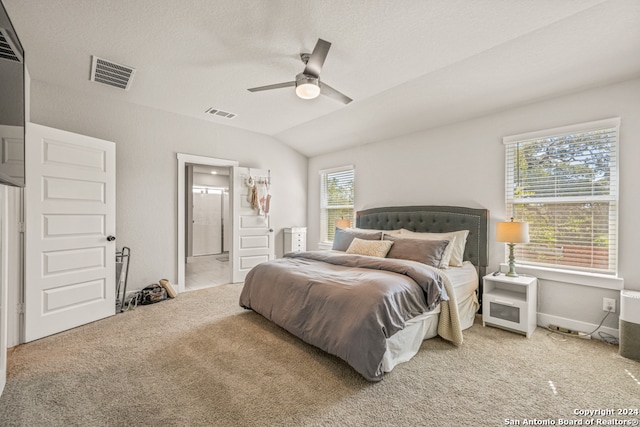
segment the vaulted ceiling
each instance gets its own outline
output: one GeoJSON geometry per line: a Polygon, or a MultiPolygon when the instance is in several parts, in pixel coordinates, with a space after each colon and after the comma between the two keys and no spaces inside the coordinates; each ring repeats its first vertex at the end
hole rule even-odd
{"type": "Polygon", "coordinates": [[[592,87],[640,76],[640,0],[187,0],[3,0],[23,45],[31,78],[91,94],[108,97],[273,136],[308,157],[343,148],[373,142],[592,87]],[[332,43],[320,79],[355,100],[346,105],[324,96],[309,101],[296,97],[294,87],[251,93],[248,88],[293,80],[304,67],[299,53],[311,51],[319,37],[332,43]],[[137,69],[128,92],[89,81],[92,54],[137,69]],[[238,115],[231,120],[204,112],[211,107],[238,115]]]}

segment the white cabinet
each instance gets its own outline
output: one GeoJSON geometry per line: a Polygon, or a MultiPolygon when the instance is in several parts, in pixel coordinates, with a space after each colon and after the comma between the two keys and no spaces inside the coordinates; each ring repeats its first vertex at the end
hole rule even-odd
{"type": "Polygon", "coordinates": [[[486,324],[517,332],[523,333],[529,338],[535,330],[537,315],[537,278],[528,276],[509,277],[501,273],[497,275],[488,275],[483,278],[483,326],[486,324]]]}
{"type": "Polygon", "coordinates": [[[293,252],[299,252],[306,251],[306,227],[293,227],[289,228],[284,228],[284,253],[293,252]]]}

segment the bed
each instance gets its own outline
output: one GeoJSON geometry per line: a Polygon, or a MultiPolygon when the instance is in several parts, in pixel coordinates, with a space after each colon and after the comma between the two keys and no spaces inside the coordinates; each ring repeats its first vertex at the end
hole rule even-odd
{"type": "Polygon", "coordinates": [[[247,275],[240,298],[240,306],[258,313],[304,341],[344,360],[369,381],[379,381],[396,366],[411,359],[420,350],[423,340],[439,336],[456,345],[462,345],[463,331],[473,325],[481,294],[480,278],[485,274],[488,258],[488,210],[446,206],[403,206],[367,209],[356,213],[356,228],[352,230],[337,230],[333,250],[289,253],[282,258],[257,265],[247,275]],[[444,269],[442,262],[449,257],[452,265],[444,269]],[[462,233],[466,238],[466,242],[458,240],[462,233]]]}

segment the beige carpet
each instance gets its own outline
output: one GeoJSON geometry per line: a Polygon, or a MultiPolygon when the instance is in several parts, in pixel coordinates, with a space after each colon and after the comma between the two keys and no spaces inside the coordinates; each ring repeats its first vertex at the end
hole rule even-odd
{"type": "Polygon", "coordinates": [[[345,363],[302,342],[257,315],[238,307],[239,284],[184,293],[174,300],[148,306],[15,348],[9,359],[7,389],[0,399],[0,426],[342,426],[500,426],[511,420],[547,420],[596,418],[602,421],[640,419],[640,416],[574,416],[574,410],[640,408],[640,363],[620,357],[616,347],[599,342],[554,336],[539,328],[531,339],[476,323],[465,335],[465,342],[459,349],[438,338],[426,341],[417,357],[395,368],[381,383],[368,383],[345,363]]]}

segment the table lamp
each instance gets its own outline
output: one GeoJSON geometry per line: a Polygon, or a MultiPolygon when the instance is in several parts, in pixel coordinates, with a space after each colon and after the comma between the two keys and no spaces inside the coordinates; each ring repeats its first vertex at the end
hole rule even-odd
{"type": "Polygon", "coordinates": [[[527,222],[514,222],[513,217],[512,217],[510,222],[501,222],[497,223],[496,234],[496,240],[499,242],[504,242],[508,243],[509,249],[509,271],[505,276],[512,277],[519,277],[515,271],[515,262],[514,249],[516,243],[529,243],[529,228],[527,222]]]}
{"type": "Polygon", "coordinates": [[[345,229],[350,227],[351,221],[348,219],[341,218],[343,219],[339,219],[335,220],[335,225],[336,227],[341,229],[345,229]]]}

